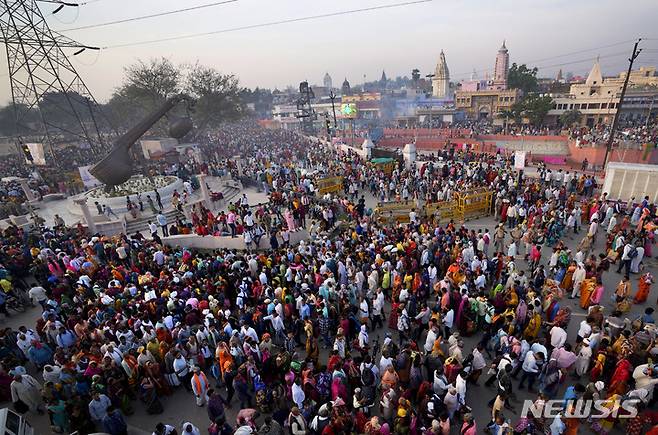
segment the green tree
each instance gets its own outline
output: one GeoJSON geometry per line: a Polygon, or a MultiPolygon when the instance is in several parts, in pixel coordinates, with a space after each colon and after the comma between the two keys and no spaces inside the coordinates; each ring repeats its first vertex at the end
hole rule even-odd
{"type": "Polygon", "coordinates": [[[149,109],[159,106],[163,101],[172,96],[181,92],[183,85],[183,68],[174,64],[168,59],[163,57],[159,59],[152,59],[147,63],[141,60],[125,69],[126,78],[124,88],[129,91],[142,102],[143,106],[151,106],[149,109]]]}
{"type": "Polygon", "coordinates": [[[508,124],[511,120],[516,124],[520,124],[522,123],[524,107],[518,103],[516,103],[507,110],[503,110],[498,114],[499,118],[505,119],[508,124]]]}
{"type": "MultiPolygon", "coordinates": [[[[183,68],[174,64],[170,60],[163,57],[158,59],[152,59],[148,62],[140,61],[124,69],[125,75],[124,83],[115,90],[108,104],[116,123],[120,130],[131,128],[134,124],[161,105],[167,98],[181,92],[183,85],[183,68]]],[[[161,121],[152,130],[162,134],[166,132],[166,123],[161,121]]]]}
{"type": "Polygon", "coordinates": [[[546,95],[544,97],[537,94],[532,94],[524,98],[520,103],[523,108],[524,115],[532,125],[538,127],[542,125],[546,116],[553,106],[553,101],[551,97],[546,95]]]}
{"type": "Polygon", "coordinates": [[[14,103],[11,102],[7,105],[0,108],[0,133],[4,136],[12,136],[15,134],[29,134],[30,130],[24,126],[21,128],[16,127],[16,111],[23,113],[25,113],[25,117],[23,118],[24,124],[36,123],[40,123],[39,115],[36,110],[29,110],[27,106],[20,104],[14,107],[14,103]]]}
{"type": "Polygon", "coordinates": [[[516,63],[513,63],[510,68],[508,74],[508,87],[512,89],[520,89],[525,94],[538,91],[538,86],[537,75],[538,71],[537,67],[531,68],[533,69],[528,68],[526,64],[517,65],[516,63]]]}
{"type": "Polygon", "coordinates": [[[201,131],[218,127],[223,122],[237,119],[245,112],[245,108],[240,97],[241,91],[237,77],[231,74],[223,74],[211,67],[202,66],[197,64],[190,69],[185,80],[185,89],[187,93],[196,99],[195,109],[193,115],[197,130],[201,131]]]}
{"type": "Polygon", "coordinates": [[[561,115],[560,114],[560,119],[561,125],[566,126],[564,127],[569,127],[576,123],[580,121],[581,116],[581,112],[575,108],[574,110],[570,110],[566,111],[561,115]]]}
{"type": "Polygon", "coordinates": [[[415,85],[417,85],[420,79],[420,70],[416,68],[412,70],[412,80],[415,85]]]}

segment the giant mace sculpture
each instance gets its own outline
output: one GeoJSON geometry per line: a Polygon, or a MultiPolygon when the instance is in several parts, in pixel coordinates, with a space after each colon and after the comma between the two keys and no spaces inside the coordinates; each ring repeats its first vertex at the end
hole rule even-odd
{"type": "MultiPolygon", "coordinates": [[[[109,154],[93,166],[89,171],[92,175],[105,184],[107,191],[129,179],[134,174],[133,159],[130,154],[130,149],[136,141],[171,110],[184,100],[187,104],[188,112],[192,109],[194,102],[191,98],[181,94],[169,98],[158,108],[116,140],[109,154]]],[[[179,139],[186,135],[192,128],[192,122],[189,117],[178,119],[171,124],[169,132],[171,137],[179,139]]]]}

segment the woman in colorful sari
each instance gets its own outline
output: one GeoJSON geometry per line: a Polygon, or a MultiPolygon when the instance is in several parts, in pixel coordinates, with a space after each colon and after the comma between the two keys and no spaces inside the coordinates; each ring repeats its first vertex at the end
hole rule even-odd
{"type": "Polygon", "coordinates": [[[564,307],[559,309],[556,315],[553,320],[553,325],[562,327],[566,329],[566,328],[570,321],[571,317],[571,309],[568,307],[564,307]]]}
{"type": "Polygon", "coordinates": [[[599,350],[594,359],[594,363],[592,369],[590,373],[590,377],[591,381],[596,381],[601,378],[607,357],[607,353],[603,350],[599,350]]]}
{"type": "Polygon", "coordinates": [[[640,218],[639,219],[637,223],[636,230],[639,234],[641,232],[648,219],[650,219],[649,214],[650,216],[650,210],[646,207],[642,209],[640,218]]]}
{"type": "Polygon", "coordinates": [[[136,358],[128,351],[123,357],[121,365],[127,377],[129,387],[133,392],[137,390],[139,379],[139,366],[136,358]]]}
{"type": "Polygon", "coordinates": [[[461,299],[460,303],[455,316],[455,323],[459,331],[463,333],[466,329],[467,315],[466,311],[469,305],[468,300],[468,296],[464,294],[461,299]]]}
{"type": "MultiPolygon", "coordinates": [[[[617,417],[614,412],[610,412],[610,415],[603,419],[593,419],[593,422],[591,426],[591,430],[595,433],[603,435],[608,434],[613,428],[617,417]]],[[[621,396],[617,394],[613,394],[600,405],[601,406],[611,411],[618,406],[619,401],[621,400],[621,396]]]]}
{"type": "Polygon", "coordinates": [[[571,262],[567,269],[564,277],[561,283],[561,287],[566,293],[570,293],[572,291],[573,283],[573,275],[577,268],[576,262],[571,262]]]}
{"type": "Polygon", "coordinates": [[[519,302],[519,299],[515,289],[511,287],[506,294],[505,299],[506,306],[512,308],[516,308],[519,302]]]}
{"type": "Polygon", "coordinates": [[[148,361],[144,367],[144,376],[149,378],[155,387],[157,392],[159,396],[167,395],[171,394],[171,390],[164,377],[159,363],[148,361]]]}
{"type": "Polygon", "coordinates": [[[630,380],[633,369],[632,365],[625,357],[618,362],[615,370],[611,379],[607,390],[609,395],[613,395],[617,394],[622,395],[626,393],[628,389],[628,381],[630,380]]]}
{"type": "Polygon", "coordinates": [[[529,341],[536,338],[541,328],[541,316],[537,311],[533,311],[527,326],[524,331],[524,337],[529,341]]]}
{"type": "Polygon", "coordinates": [[[332,400],[336,401],[336,399],[340,398],[344,401],[348,400],[348,394],[346,386],[341,377],[335,376],[332,381],[331,391],[332,393],[332,400]]]}
{"type": "Polygon", "coordinates": [[[69,420],[65,402],[60,399],[54,399],[49,402],[47,409],[50,416],[52,423],[51,429],[55,432],[60,433],[69,433],[69,420]]]}
{"type": "Polygon", "coordinates": [[[589,299],[591,304],[594,305],[599,305],[600,301],[601,301],[603,296],[604,288],[602,281],[599,279],[597,279],[596,286],[589,299]]]}
{"type": "Polygon", "coordinates": [[[547,308],[545,309],[546,319],[549,323],[554,321],[556,316],[560,309],[559,299],[555,298],[551,298],[551,301],[547,308]]]}
{"type": "Polygon", "coordinates": [[[652,257],[652,247],[654,243],[655,237],[654,228],[655,230],[655,224],[654,226],[652,222],[645,227],[649,227],[651,228],[647,233],[646,237],[644,238],[645,242],[644,245],[645,251],[645,255],[648,259],[652,257]]]}
{"type": "Polygon", "coordinates": [[[639,304],[646,302],[649,294],[651,285],[653,282],[653,277],[651,273],[647,272],[641,276],[638,281],[638,289],[634,297],[634,303],[639,304]]]}

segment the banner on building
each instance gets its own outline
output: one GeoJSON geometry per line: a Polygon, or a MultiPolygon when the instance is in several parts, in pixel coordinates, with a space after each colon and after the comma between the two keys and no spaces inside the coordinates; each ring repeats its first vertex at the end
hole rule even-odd
{"type": "Polygon", "coordinates": [[[32,162],[27,162],[40,166],[45,166],[46,164],[45,154],[43,144],[39,143],[28,143],[24,145],[26,145],[32,157],[32,162]]]}
{"type": "Polygon", "coordinates": [[[86,188],[92,188],[101,185],[102,183],[92,175],[89,171],[92,165],[83,166],[79,167],[79,171],[81,179],[83,183],[86,188]]]}
{"type": "Polygon", "coordinates": [[[526,155],[526,151],[515,151],[514,158],[514,168],[518,170],[524,170],[525,166],[526,155]]]}

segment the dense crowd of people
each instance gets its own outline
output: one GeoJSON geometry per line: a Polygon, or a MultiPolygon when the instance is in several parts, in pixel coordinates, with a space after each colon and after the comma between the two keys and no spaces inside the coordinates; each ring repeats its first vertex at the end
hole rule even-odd
{"type": "MultiPolygon", "coordinates": [[[[623,121],[617,129],[613,146],[620,148],[627,148],[636,149],[647,144],[655,144],[658,140],[658,123],[654,122],[639,122],[623,121]]],[[[610,136],[611,126],[606,124],[599,124],[592,127],[575,127],[569,130],[569,136],[574,139],[579,147],[596,146],[606,144],[610,136]]]]}
{"type": "Polygon", "coordinates": [[[155,435],[208,434],[387,434],[460,435],[523,433],[576,434],[579,427],[604,434],[621,424],[628,435],[658,433],[658,417],[650,411],[658,369],[652,362],[658,352],[651,291],[653,277],[643,265],[652,254],[657,208],[646,198],[632,198],[628,203],[612,202],[598,192],[593,177],[543,170],[538,178],[524,178],[505,157],[449,149],[421,168],[389,170],[293,134],[237,124],[208,139],[207,152],[216,154],[202,170],[247,176],[270,195],[270,204],[253,208],[245,196],[219,216],[197,213],[194,228],[199,234],[221,232],[251,240],[248,251],[222,250],[203,252],[163,246],[157,236],[125,235],[111,238],[60,225],[28,232],[9,226],[0,236],[0,284],[6,294],[22,290],[25,275],[37,280],[27,292],[43,311],[36,324],[1,331],[0,397],[26,416],[47,412],[53,432],[126,434],[126,417],[139,405],[155,416],[163,413],[163,402],[177,389],[188,390],[192,402],[207,408],[208,422],[154,423],[155,435]],[[473,229],[420,214],[422,204],[453,200],[455,195],[473,189],[493,189],[492,213],[498,223],[490,229],[473,229]],[[637,399],[638,416],[631,418],[582,419],[569,413],[578,399],[599,399],[609,408],[619,399],[637,399]],[[564,399],[564,408],[555,419],[529,415],[518,419],[514,406],[517,391],[527,388],[539,410],[551,399],[564,399]],[[418,206],[397,223],[381,221],[366,205],[366,194],[382,201],[413,200],[418,206]],[[491,400],[491,419],[477,422],[470,410],[483,393],[491,400]],[[576,337],[567,333],[572,311],[566,298],[576,298],[583,316],[576,337]],[[317,187],[319,177],[342,175],[343,190],[324,194],[317,187]],[[644,315],[630,322],[623,321],[631,306],[648,302],[644,315]],[[304,227],[310,237],[293,247],[288,235],[304,227]],[[619,272],[616,288],[605,288],[602,277],[619,272]],[[259,249],[258,238],[268,237],[270,249],[259,249]],[[613,297],[615,310],[607,314],[602,307],[613,297]],[[579,238],[577,250],[567,248],[570,238],[579,238]],[[230,408],[240,406],[236,418],[227,418],[230,408]]]}

